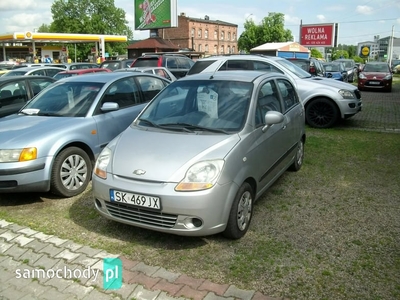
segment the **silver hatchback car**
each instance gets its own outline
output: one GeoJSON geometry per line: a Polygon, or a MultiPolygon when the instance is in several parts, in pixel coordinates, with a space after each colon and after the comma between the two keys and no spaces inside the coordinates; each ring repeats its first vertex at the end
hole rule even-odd
{"type": "Polygon", "coordinates": [[[303,163],[305,136],[305,117],[303,105],[292,82],[283,74],[252,71],[228,71],[211,74],[199,74],[182,78],[172,83],[150,102],[129,127],[107,145],[96,161],[92,179],[95,207],[103,216],[116,221],[161,232],[190,236],[204,236],[222,232],[228,238],[239,239],[247,232],[252,217],[254,202],[288,169],[299,170],[303,163]]]}

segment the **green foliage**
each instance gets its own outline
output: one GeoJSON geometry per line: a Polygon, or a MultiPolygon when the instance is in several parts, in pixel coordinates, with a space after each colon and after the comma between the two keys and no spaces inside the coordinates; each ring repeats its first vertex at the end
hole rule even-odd
{"type": "Polygon", "coordinates": [[[323,58],[323,57],[322,53],[315,48],[312,48],[311,51],[311,57],[318,58],[323,58]]]}
{"type": "MultiPolygon", "coordinates": [[[[126,35],[129,41],[133,39],[133,33],[125,16],[125,10],[115,7],[114,0],[55,0],[52,5],[51,10],[53,18],[53,22],[49,25],[43,24],[39,29],[40,32],[51,32],[66,33],[87,34],[118,35],[126,35]]],[[[117,53],[122,54],[126,53],[126,49],[128,42],[124,43],[107,43],[105,51],[111,53],[117,53]]],[[[95,45],[86,43],[84,44],[77,44],[77,51],[76,56],[81,59],[84,59],[91,54],[91,48],[95,45]]],[[[69,52],[71,57],[75,56],[74,47],[69,47],[69,52]]]]}
{"type": "Polygon", "coordinates": [[[332,60],[334,60],[342,58],[348,59],[349,57],[349,53],[345,50],[341,50],[337,49],[339,50],[334,50],[332,54],[332,60]]]}
{"type": "Polygon", "coordinates": [[[238,46],[239,50],[243,51],[248,52],[253,48],[266,43],[273,42],[283,42],[292,41],[293,37],[291,31],[284,28],[284,14],[280,13],[269,13],[267,17],[265,17],[259,25],[256,25],[253,20],[246,20],[244,24],[245,29],[241,35],[238,40],[238,46]]]}

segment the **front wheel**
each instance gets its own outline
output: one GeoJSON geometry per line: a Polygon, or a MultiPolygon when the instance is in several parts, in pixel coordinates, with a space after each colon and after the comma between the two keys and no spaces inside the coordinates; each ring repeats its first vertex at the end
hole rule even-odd
{"type": "Polygon", "coordinates": [[[312,127],[319,128],[329,128],[333,126],[337,122],[339,117],[339,113],[338,109],[333,101],[323,98],[318,98],[306,105],[306,120],[308,124],[312,127]]]}
{"type": "Polygon", "coordinates": [[[232,239],[239,239],[245,235],[249,227],[252,216],[253,210],[253,200],[254,194],[250,184],[245,182],[239,189],[236,195],[232,205],[229,217],[227,226],[223,234],[226,237],[232,239]]]}
{"type": "Polygon", "coordinates": [[[51,177],[51,186],[50,191],[54,194],[64,197],[73,197],[83,192],[87,187],[91,179],[92,165],[88,154],[82,149],[75,147],[69,147],[60,152],[55,159],[52,170],[51,177]]]}

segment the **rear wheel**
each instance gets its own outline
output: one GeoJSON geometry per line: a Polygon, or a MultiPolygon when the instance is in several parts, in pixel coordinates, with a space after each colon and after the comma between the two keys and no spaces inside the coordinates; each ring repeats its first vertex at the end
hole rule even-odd
{"type": "Polygon", "coordinates": [[[54,162],[51,177],[51,193],[64,197],[72,197],[81,193],[85,190],[89,183],[91,178],[92,167],[90,159],[86,152],[79,148],[75,147],[71,147],[65,149],[58,154],[54,162]]]}
{"type": "Polygon", "coordinates": [[[252,216],[253,210],[253,191],[250,185],[246,181],[239,189],[236,195],[232,205],[227,226],[223,234],[226,237],[232,239],[239,239],[245,235],[249,227],[252,216]]]}
{"type": "Polygon", "coordinates": [[[297,146],[296,150],[295,159],[293,163],[289,168],[290,171],[299,171],[301,168],[303,163],[304,157],[304,142],[302,138],[298,143],[297,146]]]}
{"type": "Polygon", "coordinates": [[[333,126],[337,122],[339,117],[339,113],[338,109],[335,104],[331,100],[323,98],[318,98],[306,105],[306,120],[308,124],[312,127],[319,128],[329,128],[333,126]]]}

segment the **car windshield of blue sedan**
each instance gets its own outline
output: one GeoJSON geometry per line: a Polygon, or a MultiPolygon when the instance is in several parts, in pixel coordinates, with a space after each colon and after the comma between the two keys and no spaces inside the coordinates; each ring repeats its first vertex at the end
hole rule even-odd
{"type": "Polygon", "coordinates": [[[324,64],[325,71],[330,72],[341,72],[340,65],[336,64],[324,64]]]}
{"type": "Polygon", "coordinates": [[[44,90],[39,94],[20,111],[20,113],[31,115],[51,116],[68,117],[84,117],[87,113],[98,93],[104,84],[103,83],[81,82],[65,82],[53,85],[44,90]]]}
{"type": "Polygon", "coordinates": [[[132,126],[137,125],[147,127],[152,127],[165,130],[189,132],[192,133],[210,133],[214,132],[223,133],[230,133],[239,131],[244,125],[246,119],[253,87],[253,83],[248,82],[230,81],[198,80],[192,80],[188,81],[176,81],[165,88],[149,105],[132,126]]]}

